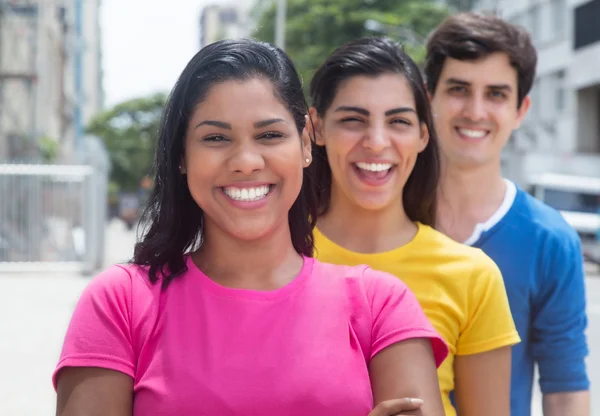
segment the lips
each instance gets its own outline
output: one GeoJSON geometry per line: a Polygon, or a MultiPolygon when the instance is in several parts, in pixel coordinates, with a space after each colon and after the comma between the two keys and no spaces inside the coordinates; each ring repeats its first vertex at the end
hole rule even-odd
{"type": "Polygon", "coordinates": [[[364,183],[371,186],[379,186],[385,184],[390,177],[394,169],[395,165],[388,162],[357,162],[352,164],[355,172],[359,179],[364,183]]]}

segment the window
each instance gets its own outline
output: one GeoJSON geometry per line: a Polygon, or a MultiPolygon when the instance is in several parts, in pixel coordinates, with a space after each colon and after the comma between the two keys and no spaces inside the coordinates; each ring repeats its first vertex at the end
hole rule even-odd
{"type": "Polygon", "coordinates": [[[600,41],[600,25],[598,25],[598,16],[600,16],[600,0],[593,0],[583,4],[575,9],[574,30],[575,30],[574,43],[574,49],[579,49],[596,42],[600,41]]]}

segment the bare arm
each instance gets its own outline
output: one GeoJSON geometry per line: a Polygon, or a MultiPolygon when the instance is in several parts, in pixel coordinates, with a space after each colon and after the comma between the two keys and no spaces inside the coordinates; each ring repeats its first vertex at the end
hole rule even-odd
{"type": "Polygon", "coordinates": [[[121,372],[99,368],[83,367],[69,367],[61,370],[58,380],[57,395],[57,416],[132,416],[133,408],[133,381],[131,377],[121,372]]]}
{"type": "Polygon", "coordinates": [[[589,391],[579,391],[577,392],[556,393],[550,394],[545,394],[543,397],[543,410],[544,416],[562,416],[566,415],[573,416],[590,416],[590,398],[589,391]]]}
{"type": "Polygon", "coordinates": [[[455,392],[457,411],[461,416],[510,416],[511,351],[511,347],[503,347],[498,349],[483,353],[470,355],[456,356],[455,361],[455,392]]]}
{"type": "Polygon", "coordinates": [[[389,414],[424,416],[445,416],[437,377],[437,371],[430,340],[419,338],[404,341],[394,344],[384,349],[372,358],[369,368],[374,400],[374,404],[377,405],[385,401],[401,398],[416,398],[424,400],[422,406],[418,409],[410,412],[394,413],[389,414]]]}

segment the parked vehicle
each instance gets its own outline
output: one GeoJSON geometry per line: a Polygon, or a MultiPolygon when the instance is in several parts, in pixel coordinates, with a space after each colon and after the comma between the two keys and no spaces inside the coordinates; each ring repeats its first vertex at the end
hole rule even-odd
{"type": "Polygon", "coordinates": [[[551,173],[543,173],[529,178],[529,192],[538,199],[560,211],[565,219],[581,236],[584,252],[587,259],[596,263],[600,264],[600,177],[591,177],[551,173]]]}

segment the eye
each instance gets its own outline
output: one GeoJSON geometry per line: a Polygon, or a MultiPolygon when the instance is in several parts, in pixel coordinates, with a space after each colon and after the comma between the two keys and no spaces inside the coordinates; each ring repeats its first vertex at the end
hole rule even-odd
{"type": "Polygon", "coordinates": [[[217,143],[227,141],[228,139],[221,135],[211,135],[213,136],[208,136],[202,139],[203,141],[213,143],[217,143]]]}
{"type": "Polygon", "coordinates": [[[505,93],[500,91],[491,91],[490,94],[492,98],[498,98],[503,99],[507,97],[505,93]]]}
{"type": "Polygon", "coordinates": [[[405,125],[409,126],[413,124],[409,121],[404,119],[394,119],[390,122],[393,124],[398,124],[405,125]]]}
{"type": "Polygon", "coordinates": [[[361,122],[363,121],[359,118],[355,117],[348,117],[340,120],[342,123],[355,122],[361,122]]]}
{"type": "Polygon", "coordinates": [[[449,87],[449,92],[454,93],[462,93],[466,92],[466,88],[463,86],[454,86],[450,88],[449,87]]]}
{"type": "Polygon", "coordinates": [[[284,137],[284,135],[278,132],[267,132],[259,136],[259,139],[263,139],[270,140],[280,139],[284,137]]]}

